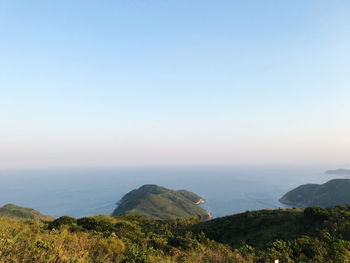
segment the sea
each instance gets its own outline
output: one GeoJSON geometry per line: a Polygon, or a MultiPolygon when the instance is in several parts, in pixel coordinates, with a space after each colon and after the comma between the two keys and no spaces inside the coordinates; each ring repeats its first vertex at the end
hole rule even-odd
{"type": "Polygon", "coordinates": [[[253,210],[284,208],[288,207],[278,201],[285,193],[302,184],[311,183],[324,183],[331,179],[345,177],[325,174],[325,170],[340,168],[327,166],[274,165],[266,166],[239,166],[156,166],[134,167],[85,168],[55,169],[5,170],[0,170],[0,205],[11,203],[21,206],[33,208],[43,213],[57,217],[65,215],[76,217],[90,216],[102,214],[111,214],[116,207],[116,203],[128,192],[145,184],[155,184],[176,190],[185,189],[193,192],[203,197],[207,201],[202,207],[212,213],[214,218],[253,210]]]}

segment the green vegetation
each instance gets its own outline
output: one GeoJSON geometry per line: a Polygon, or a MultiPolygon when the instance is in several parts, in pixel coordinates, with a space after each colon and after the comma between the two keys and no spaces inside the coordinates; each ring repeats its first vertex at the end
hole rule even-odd
{"type": "Polygon", "coordinates": [[[248,254],[254,258],[253,262],[273,262],[273,258],[278,258],[282,262],[350,262],[350,207],[320,208],[322,207],[309,207],[304,210],[292,209],[265,210],[249,212],[236,215],[219,218],[192,226],[192,230],[195,234],[204,232],[207,237],[221,243],[228,244],[234,249],[243,252],[245,247],[248,254]]]}
{"type": "Polygon", "coordinates": [[[187,199],[195,203],[196,203],[202,199],[203,199],[203,198],[192,192],[185,190],[177,190],[176,193],[180,194],[186,198],[187,199]]]}
{"type": "Polygon", "coordinates": [[[350,207],[340,207],[330,208],[312,207],[304,210],[294,209],[263,210],[250,212],[204,221],[194,217],[170,220],[156,220],[135,215],[86,217],[78,219],[64,216],[50,222],[30,219],[26,220],[0,217],[0,262],[106,262],[133,263],[208,262],[228,263],[249,262],[271,262],[278,258],[282,262],[350,262],[350,207]]]}
{"type": "Polygon", "coordinates": [[[0,216],[12,217],[19,218],[27,219],[44,220],[48,221],[53,220],[54,220],[54,218],[48,215],[41,214],[41,213],[35,210],[30,208],[26,208],[14,205],[15,204],[8,204],[1,207],[0,208],[0,216]]]}
{"type": "Polygon", "coordinates": [[[191,192],[184,190],[180,190],[176,191],[155,185],[145,185],[128,193],[118,202],[119,205],[113,213],[114,216],[118,216],[128,214],[134,214],[143,216],[149,218],[167,220],[192,216],[206,220],[210,218],[210,214],[195,203],[203,199],[201,197],[191,192]]]}
{"type": "Polygon", "coordinates": [[[326,207],[337,206],[337,205],[341,206],[350,204],[350,179],[333,179],[324,184],[320,185],[316,184],[310,184],[302,185],[290,191],[283,196],[280,200],[280,202],[285,204],[292,205],[297,207],[302,208],[310,206],[317,206],[326,207]]]}
{"type": "Polygon", "coordinates": [[[326,174],[335,175],[350,175],[350,170],[348,169],[338,169],[334,170],[329,170],[325,172],[326,174]]]}
{"type": "Polygon", "coordinates": [[[236,257],[241,257],[238,253],[234,252],[227,246],[208,239],[202,234],[196,236],[185,229],[201,221],[196,218],[177,219],[170,221],[155,220],[133,215],[126,215],[118,217],[105,216],[87,217],[78,219],[67,217],[62,217],[50,222],[31,220],[22,220],[4,217],[0,218],[0,262],[80,262],[84,263],[91,262],[150,263],[181,262],[234,262],[236,257]]]}

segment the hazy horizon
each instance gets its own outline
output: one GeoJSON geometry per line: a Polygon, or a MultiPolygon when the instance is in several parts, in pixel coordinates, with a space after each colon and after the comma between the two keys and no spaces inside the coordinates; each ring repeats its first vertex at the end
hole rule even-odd
{"type": "Polygon", "coordinates": [[[209,165],[330,164],[333,168],[348,167],[350,163],[350,51],[350,2],[345,0],[333,1],[217,1],[104,1],[15,1],[0,1],[0,121],[0,169],[138,166],[181,165],[209,165]]]}

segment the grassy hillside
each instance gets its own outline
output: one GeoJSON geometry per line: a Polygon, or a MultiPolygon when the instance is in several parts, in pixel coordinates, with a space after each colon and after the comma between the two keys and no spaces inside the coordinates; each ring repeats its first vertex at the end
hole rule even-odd
{"type": "Polygon", "coordinates": [[[327,207],[341,205],[339,206],[350,204],[350,179],[333,179],[324,184],[320,185],[316,184],[308,184],[300,186],[290,191],[283,196],[280,200],[282,203],[295,206],[301,208],[312,206],[316,206],[327,207]]]}
{"type": "Polygon", "coordinates": [[[22,220],[4,217],[0,218],[0,262],[21,262],[25,263],[40,262],[73,262],[90,263],[94,262],[105,263],[112,262],[129,263],[133,262],[142,263],[199,262],[216,262],[221,263],[236,262],[235,258],[241,258],[240,253],[231,251],[229,247],[210,240],[203,235],[195,236],[185,230],[188,226],[199,222],[199,220],[192,218],[169,221],[159,221],[132,215],[117,217],[101,216],[76,219],[68,217],[62,217],[49,224],[42,221],[22,220]]]}
{"type": "Polygon", "coordinates": [[[127,214],[134,214],[144,216],[149,218],[166,220],[184,217],[194,216],[203,219],[209,219],[208,212],[206,211],[196,204],[201,198],[201,197],[191,192],[184,190],[175,191],[155,185],[145,185],[128,193],[121,199],[118,206],[112,214],[116,216],[127,214]]]}
{"type": "Polygon", "coordinates": [[[202,199],[203,199],[203,198],[196,194],[187,190],[183,190],[184,189],[180,190],[177,190],[176,193],[183,195],[185,198],[193,202],[194,203],[196,203],[202,199]]]}
{"type": "Polygon", "coordinates": [[[220,218],[194,225],[190,229],[195,233],[205,233],[207,237],[221,243],[230,245],[234,249],[241,251],[245,247],[248,253],[262,261],[258,262],[272,262],[272,258],[278,258],[283,262],[350,262],[350,207],[339,207],[333,208],[309,207],[304,210],[292,209],[284,210],[280,209],[276,210],[265,210],[249,212],[220,218]]]}
{"type": "Polygon", "coordinates": [[[228,244],[236,249],[243,244],[248,244],[257,248],[264,248],[268,243],[277,239],[284,240],[296,238],[300,236],[310,234],[311,229],[307,223],[306,225],[303,210],[291,209],[289,210],[263,210],[243,213],[235,215],[218,218],[210,221],[201,223],[195,226],[192,230],[195,232],[199,233],[203,231],[210,238],[222,243],[228,244]]]}
{"type": "Polygon", "coordinates": [[[41,214],[41,213],[35,210],[30,208],[26,208],[14,205],[15,204],[8,204],[1,207],[0,208],[0,216],[13,217],[17,218],[30,219],[41,220],[45,220],[49,221],[54,220],[54,218],[48,215],[41,214]]]}
{"type": "Polygon", "coordinates": [[[0,217],[0,262],[118,262],[123,263],[136,262],[140,263],[199,262],[235,263],[252,262],[271,262],[275,259],[280,259],[280,262],[350,262],[350,208],[346,207],[326,208],[314,207],[303,210],[292,209],[284,210],[265,210],[248,212],[207,221],[202,221],[197,218],[174,219],[169,221],[161,220],[155,220],[134,215],[128,215],[115,217],[107,216],[86,217],[78,219],[67,217],[62,217],[50,222],[31,220],[22,220],[4,217],[0,217]]]}

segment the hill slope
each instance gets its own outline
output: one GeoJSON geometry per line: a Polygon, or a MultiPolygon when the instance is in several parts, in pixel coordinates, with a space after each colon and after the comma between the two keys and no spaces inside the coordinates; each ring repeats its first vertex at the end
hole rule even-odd
{"type": "Polygon", "coordinates": [[[134,214],[144,216],[149,218],[165,220],[173,219],[177,218],[194,216],[205,220],[210,218],[210,214],[199,206],[197,205],[204,200],[201,197],[191,192],[184,190],[180,190],[176,191],[155,185],[145,185],[137,189],[133,190],[125,195],[118,203],[118,206],[112,214],[114,216],[118,216],[126,214],[134,214]]]}
{"type": "Polygon", "coordinates": [[[350,207],[341,207],[329,208],[311,207],[304,210],[292,209],[266,210],[247,212],[241,214],[224,217],[204,222],[195,218],[183,218],[172,220],[156,220],[134,215],[127,215],[115,217],[103,216],[86,217],[77,219],[64,216],[57,219],[50,223],[38,220],[22,220],[15,218],[0,217],[0,262],[84,262],[88,263],[99,262],[113,263],[142,262],[154,263],[185,262],[207,263],[211,262],[222,263],[232,263],[255,262],[268,263],[278,259],[282,262],[315,262],[319,263],[328,262],[349,262],[350,254],[350,207]]]}
{"type": "Polygon", "coordinates": [[[350,179],[333,179],[324,184],[320,185],[316,184],[310,184],[302,185],[290,191],[283,196],[279,201],[284,204],[291,205],[301,208],[312,206],[319,206],[323,207],[340,206],[350,204],[350,179]]]}
{"type": "Polygon", "coordinates": [[[238,248],[243,244],[248,244],[251,246],[258,248],[265,248],[269,242],[272,242],[276,240],[287,240],[296,238],[303,235],[309,234],[312,229],[304,224],[304,219],[303,210],[295,209],[288,209],[284,210],[280,209],[278,210],[269,210],[249,211],[239,214],[217,218],[206,222],[203,222],[193,226],[191,230],[197,233],[205,232],[206,236],[218,242],[228,244],[234,248],[238,248]]]}
{"type": "Polygon", "coordinates": [[[35,210],[30,208],[26,208],[14,205],[15,204],[8,204],[1,207],[0,208],[0,216],[29,219],[42,220],[50,221],[55,219],[54,218],[48,215],[41,214],[41,213],[35,210]]]}

